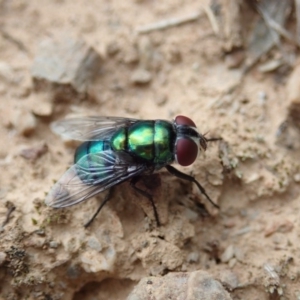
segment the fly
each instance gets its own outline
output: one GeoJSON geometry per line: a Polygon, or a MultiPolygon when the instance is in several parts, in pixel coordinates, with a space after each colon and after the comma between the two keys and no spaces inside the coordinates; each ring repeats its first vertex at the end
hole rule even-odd
{"type": "Polygon", "coordinates": [[[218,207],[210,198],[199,182],[193,177],[182,172],[170,165],[175,162],[182,166],[189,166],[196,160],[199,150],[206,151],[208,142],[218,140],[214,138],[210,139],[199,133],[194,122],[190,118],[179,115],[174,121],[158,120],[144,120],[116,117],[92,117],[68,119],[55,122],[51,124],[52,130],[56,133],[66,138],[84,141],[76,150],[73,164],[54,185],[45,199],[46,204],[55,208],[61,208],[70,206],[86,200],[108,189],[108,193],[96,212],[90,220],[84,226],[89,226],[110,198],[112,187],[130,179],[130,186],[149,200],[152,206],[157,225],[160,224],[156,207],[151,194],[137,187],[137,183],[143,174],[150,174],[165,167],[171,174],[179,178],[195,183],[200,191],[213,206],[218,207]]]}

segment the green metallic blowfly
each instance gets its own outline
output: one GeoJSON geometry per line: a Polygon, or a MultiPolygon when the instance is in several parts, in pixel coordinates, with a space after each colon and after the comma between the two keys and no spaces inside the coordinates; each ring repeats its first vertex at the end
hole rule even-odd
{"type": "MultiPolygon", "coordinates": [[[[52,124],[53,131],[65,137],[85,142],[76,149],[74,163],[53,187],[47,196],[45,201],[47,205],[56,208],[60,208],[74,205],[127,180],[131,179],[130,185],[150,201],[152,205],[157,224],[159,225],[159,220],[156,208],[151,194],[137,187],[136,184],[143,174],[150,174],[164,167],[172,174],[182,179],[195,183],[201,192],[214,206],[218,207],[210,198],[202,186],[193,177],[179,171],[170,165],[175,162],[182,166],[187,166],[193,163],[198,155],[199,149],[205,151],[207,147],[207,142],[218,139],[208,139],[197,131],[195,123],[186,116],[177,116],[173,122],[162,120],[143,120],[114,117],[93,117],[69,119],[56,122],[52,124]]],[[[110,197],[109,192],[93,217],[85,226],[90,225],[110,197]]]]}

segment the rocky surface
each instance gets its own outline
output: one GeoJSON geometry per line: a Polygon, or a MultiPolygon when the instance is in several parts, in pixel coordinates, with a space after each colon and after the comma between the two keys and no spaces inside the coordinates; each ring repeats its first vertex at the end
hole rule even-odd
{"type": "MultiPolygon", "coordinates": [[[[237,7],[237,1],[219,1],[217,6],[203,0],[201,11],[196,1],[165,1],[161,2],[133,1],[63,1],[41,2],[0,0],[0,290],[0,299],[87,299],[149,299],[160,299],[161,295],[201,299],[203,292],[210,299],[298,299],[300,294],[299,283],[299,214],[300,208],[299,67],[296,46],[283,40],[280,48],[273,48],[255,65],[248,64],[249,52],[243,42],[254,36],[251,30],[261,17],[244,3],[237,7]],[[66,117],[96,115],[132,117],[142,119],[171,119],[180,114],[189,116],[206,137],[222,137],[219,141],[209,142],[208,148],[193,165],[180,170],[195,177],[219,206],[219,210],[212,207],[199,192],[196,186],[173,177],[164,170],[150,180],[159,183],[147,189],[153,194],[161,223],[157,228],[151,205],[125,182],[114,189],[112,198],[89,228],[83,226],[91,217],[105,196],[105,192],[76,206],[64,209],[53,209],[44,205],[45,195],[72,163],[77,142],[63,140],[51,132],[50,123],[66,117]],[[138,33],[137,27],[162,21],[164,26],[150,32],[138,33]]],[[[281,14],[280,25],[288,19],[291,31],[296,25],[295,18],[281,14]]],[[[260,46],[252,39],[251,49],[260,46]]]]}

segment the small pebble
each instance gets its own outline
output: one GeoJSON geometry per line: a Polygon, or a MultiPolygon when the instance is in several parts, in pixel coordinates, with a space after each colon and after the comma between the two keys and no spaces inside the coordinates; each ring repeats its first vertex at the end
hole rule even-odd
{"type": "Polygon", "coordinates": [[[18,132],[19,133],[25,136],[27,136],[31,134],[35,129],[37,125],[36,119],[32,113],[25,109],[20,109],[15,111],[13,118],[11,121],[14,126],[18,132]]]}
{"type": "Polygon", "coordinates": [[[246,184],[250,184],[260,179],[260,175],[257,173],[254,173],[250,174],[246,177],[245,176],[244,181],[246,184]]]}
{"type": "Polygon", "coordinates": [[[228,266],[231,268],[233,268],[237,262],[237,259],[235,258],[233,258],[231,259],[230,260],[228,263],[228,266]]]}
{"type": "Polygon", "coordinates": [[[0,78],[4,79],[5,80],[10,83],[12,83],[14,81],[15,75],[12,67],[7,63],[3,61],[0,61],[0,78]]]}
{"type": "Polygon", "coordinates": [[[300,63],[298,60],[298,64],[295,67],[288,80],[286,85],[287,93],[287,101],[289,104],[288,111],[289,109],[289,114],[288,118],[298,127],[300,127],[300,113],[299,115],[300,109],[300,63]]]}
{"type": "Polygon", "coordinates": [[[144,277],[136,286],[127,298],[127,300],[161,299],[171,299],[202,300],[206,299],[215,300],[219,299],[226,300],[230,300],[231,298],[229,294],[225,289],[220,282],[215,279],[208,273],[204,271],[197,271],[193,272],[187,272],[177,273],[173,272],[161,277],[144,277]]]}
{"type": "Polygon", "coordinates": [[[300,182],[300,173],[298,173],[294,175],[294,181],[298,183],[300,182]]]}
{"type": "Polygon", "coordinates": [[[50,241],[49,246],[49,247],[54,249],[58,248],[58,242],[54,241],[50,241]]]}
{"type": "Polygon", "coordinates": [[[189,263],[197,263],[199,260],[199,253],[197,252],[192,252],[188,255],[187,260],[189,263]]]}
{"type": "Polygon", "coordinates": [[[74,38],[68,35],[62,35],[55,38],[44,40],[40,45],[39,51],[34,60],[31,72],[32,77],[34,78],[37,86],[41,82],[50,83],[49,87],[52,87],[52,83],[63,85],[71,85],[75,91],[81,93],[86,91],[89,83],[98,73],[102,62],[101,56],[93,48],[86,44],[84,40],[74,38]]]}
{"type": "Polygon", "coordinates": [[[198,214],[194,211],[188,208],[185,208],[184,213],[185,216],[189,221],[194,222],[199,218],[198,214]]]}
{"type": "Polygon", "coordinates": [[[30,94],[32,89],[32,80],[28,73],[25,78],[23,78],[21,83],[20,84],[18,91],[16,94],[17,97],[20,98],[25,98],[29,97],[30,94]]]}
{"type": "Polygon", "coordinates": [[[116,41],[113,41],[109,43],[106,48],[106,51],[109,56],[113,56],[117,54],[120,50],[120,46],[119,45],[116,41]]]}
{"type": "Polygon", "coordinates": [[[97,238],[92,236],[92,237],[89,238],[87,244],[90,248],[95,250],[99,252],[102,250],[102,247],[97,238]]]}
{"type": "Polygon", "coordinates": [[[152,78],[152,76],[150,72],[146,70],[142,69],[136,69],[138,70],[134,71],[131,77],[131,82],[135,84],[146,84],[150,82],[152,78]]]}
{"type": "Polygon", "coordinates": [[[228,246],[222,254],[220,259],[221,259],[222,262],[225,263],[229,262],[234,256],[234,252],[235,250],[233,245],[232,244],[228,246]]]}
{"type": "Polygon", "coordinates": [[[223,224],[225,228],[232,228],[236,226],[236,222],[230,219],[227,219],[223,221],[223,224]]]}
{"type": "Polygon", "coordinates": [[[26,159],[33,160],[35,160],[40,157],[48,151],[48,148],[47,144],[43,143],[34,147],[25,148],[21,150],[20,155],[26,159]]]}
{"type": "Polygon", "coordinates": [[[275,59],[268,61],[265,63],[260,65],[258,69],[261,73],[271,72],[277,69],[281,66],[282,66],[283,62],[281,59],[275,59]]]}
{"type": "Polygon", "coordinates": [[[6,257],[6,253],[2,252],[0,252],[0,266],[4,264],[3,263],[5,262],[6,257]]]}
{"type": "Polygon", "coordinates": [[[32,108],[32,111],[36,116],[45,117],[51,116],[53,111],[53,104],[49,102],[43,102],[41,101],[40,103],[32,108]]]}
{"type": "Polygon", "coordinates": [[[239,280],[238,279],[237,274],[230,270],[224,270],[220,272],[220,276],[219,278],[220,280],[223,284],[225,286],[230,290],[233,290],[237,288],[239,284],[239,280]]]}
{"type": "Polygon", "coordinates": [[[244,252],[238,247],[235,247],[234,252],[235,256],[238,261],[243,262],[245,258],[244,252]]]}
{"type": "Polygon", "coordinates": [[[240,67],[243,62],[245,58],[245,54],[244,51],[236,51],[231,53],[225,56],[225,62],[228,68],[231,69],[237,68],[240,67]]]}

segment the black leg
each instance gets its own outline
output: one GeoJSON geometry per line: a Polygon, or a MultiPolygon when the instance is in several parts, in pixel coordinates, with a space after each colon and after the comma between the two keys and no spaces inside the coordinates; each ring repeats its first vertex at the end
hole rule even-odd
{"type": "Polygon", "coordinates": [[[112,192],[112,188],[110,188],[102,203],[100,205],[96,212],[93,216],[84,226],[85,228],[89,227],[96,217],[100,212],[104,205],[110,200],[112,192]]]}
{"type": "Polygon", "coordinates": [[[181,172],[175,168],[169,165],[165,165],[166,169],[173,175],[181,179],[186,180],[192,182],[196,184],[200,191],[207,199],[213,206],[219,209],[219,206],[212,201],[208,195],[205,190],[201,185],[195,178],[191,176],[181,172]]]}
{"type": "Polygon", "coordinates": [[[0,231],[2,226],[3,229],[4,227],[9,221],[11,215],[16,208],[16,207],[11,204],[9,204],[8,210],[6,214],[5,220],[3,222],[1,228],[0,226],[0,231]]]}
{"type": "Polygon", "coordinates": [[[141,189],[136,186],[137,182],[142,178],[138,176],[137,177],[133,177],[131,181],[130,182],[130,186],[136,191],[145,197],[151,202],[155,217],[157,225],[157,226],[161,226],[160,225],[159,219],[156,207],[154,202],[153,199],[152,195],[145,191],[141,189]]]}

